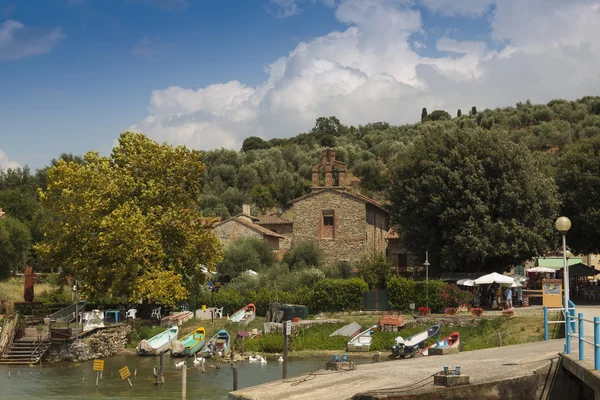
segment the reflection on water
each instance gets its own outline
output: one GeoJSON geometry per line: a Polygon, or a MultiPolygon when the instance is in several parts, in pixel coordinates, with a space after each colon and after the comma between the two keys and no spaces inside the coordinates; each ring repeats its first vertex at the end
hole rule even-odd
{"type": "MultiPolygon", "coordinates": [[[[158,366],[159,357],[114,356],[105,360],[105,371],[97,389],[95,385],[96,372],[92,370],[92,361],[77,363],[44,364],[42,368],[25,366],[0,366],[0,399],[81,399],[85,398],[96,399],[132,398],[141,399],[181,399],[181,370],[175,368],[173,359],[166,355],[165,360],[165,385],[154,386],[153,366],[158,366]],[[121,380],[117,370],[127,365],[132,373],[131,380],[133,387],[129,386],[127,380],[121,380]],[[137,377],[132,375],[137,367],[137,377]]],[[[188,358],[187,383],[187,399],[227,399],[227,393],[233,389],[233,374],[230,364],[208,363],[204,375],[200,368],[193,367],[193,358],[188,358]],[[221,365],[220,369],[210,368],[209,365],[221,365]]],[[[238,389],[280,379],[282,378],[282,365],[274,359],[269,359],[268,364],[238,363],[238,389]]],[[[325,359],[294,359],[288,363],[288,377],[314,370],[325,363],[325,359]]]]}

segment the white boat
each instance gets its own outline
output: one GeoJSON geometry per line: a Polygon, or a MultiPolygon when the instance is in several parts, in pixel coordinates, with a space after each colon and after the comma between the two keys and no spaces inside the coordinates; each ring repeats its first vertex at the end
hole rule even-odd
{"type": "Polygon", "coordinates": [[[250,303],[234,313],[229,319],[229,322],[234,323],[238,323],[241,325],[247,325],[255,319],[256,313],[256,308],[254,304],[250,303]]]}
{"type": "Polygon", "coordinates": [[[430,337],[434,336],[438,334],[440,329],[440,325],[438,324],[432,326],[429,328],[405,339],[399,336],[395,339],[396,343],[392,348],[392,355],[396,357],[402,357],[411,356],[424,347],[424,342],[430,337]]]}
{"type": "Polygon", "coordinates": [[[416,353],[418,354],[426,356],[428,355],[428,349],[435,347],[442,347],[455,348],[459,347],[460,341],[460,332],[453,332],[453,333],[431,345],[426,347],[416,353]]]}
{"type": "Polygon", "coordinates": [[[142,340],[137,347],[137,351],[140,356],[151,355],[159,355],[169,350],[173,343],[177,340],[178,330],[178,326],[173,326],[165,331],[147,340],[142,340]]]}
{"type": "Polygon", "coordinates": [[[377,331],[379,325],[375,325],[360,333],[349,341],[347,344],[348,351],[362,351],[366,352],[370,350],[371,343],[373,338],[372,337],[373,333],[377,331]]]}

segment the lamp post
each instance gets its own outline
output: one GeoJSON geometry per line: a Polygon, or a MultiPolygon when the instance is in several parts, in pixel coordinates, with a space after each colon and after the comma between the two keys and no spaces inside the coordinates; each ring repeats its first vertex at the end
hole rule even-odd
{"type": "Polygon", "coordinates": [[[571,226],[571,221],[567,217],[561,216],[556,220],[555,225],[556,229],[562,234],[563,254],[563,276],[564,298],[565,320],[566,346],[565,353],[570,354],[570,338],[569,333],[570,329],[569,324],[569,278],[567,257],[566,250],[566,235],[571,226]]]}
{"type": "Polygon", "coordinates": [[[430,265],[429,261],[428,260],[428,251],[426,251],[426,259],[424,263],[424,264],[426,271],[426,307],[429,308],[428,297],[428,269],[430,265]]]}

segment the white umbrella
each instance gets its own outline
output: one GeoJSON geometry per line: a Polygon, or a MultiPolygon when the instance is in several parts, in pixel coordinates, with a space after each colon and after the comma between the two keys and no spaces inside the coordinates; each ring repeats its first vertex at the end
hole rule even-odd
{"type": "Polygon", "coordinates": [[[536,268],[531,268],[527,270],[527,272],[542,273],[554,273],[557,271],[553,269],[545,267],[534,267],[536,268]]]}
{"type": "Polygon", "coordinates": [[[457,281],[457,285],[468,286],[475,286],[475,284],[474,280],[468,279],[464,279],[457,281]]]}
{"type": "Polygon", "coordinates": [[[497,283],[502,284],[512,284],[514,281],[514,279],[510,277],[493,272],[493,273],[486,275],[483,276],[479,278],[475,279],[474,283],[478,285],[485,284],[497,283]]]}
{"type": "Polygon", "coordinates": [[[512,287],[522,287],[523,285],[516,281],[515,281],[509,286],[512,287]]]}

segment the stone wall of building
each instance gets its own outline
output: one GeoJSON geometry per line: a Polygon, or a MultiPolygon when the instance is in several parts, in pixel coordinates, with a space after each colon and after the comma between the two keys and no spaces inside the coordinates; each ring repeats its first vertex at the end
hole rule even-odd
{"type": "Polygon", "coordinates": [[[225,247],[229,246],[233,241],[239,238],[246,237],[255,237],[261,239],[263,238],[263,235],[233,220],[228,220],[215,227],[214,230],[215,235],[219,238],[225,247]]]}
{"type": "Polygon", "coordinates": [[[367,248],[372,254],[379,253],[385,254],[387,243],[385,239],[385,236],[389,227],[389,218],[387,214],[378,208],[371,205],[367,203],[366,208],[367,215],[365,229],[367,236],[367,248]]]}
{"type": "MultiPolygon", "coordinates": [[[[294,229],[292,245],[305,241],[315,241],[324,254],[324,263],[329,264],[341,260],[358,261],[368,250],[369,235],[366,228],[366,208],[364,202],[344,195],[340,192],[328,190],[309,196],[294,203],[294,229]],[[334,230],[332,238],[323,238],[323,210],[333,210],[334,216],[334,230]]],[[[376,239],[376,247],[380,248],[379,239],[376,239]]]]}
{"type": "Polygon", "coordinates": [[[285,251],[289,250],[291,247],[293,236],[293,225],[266,225],[264,227],[273,231],[285,237],[279,241],[279,249],[285,251]]]}

